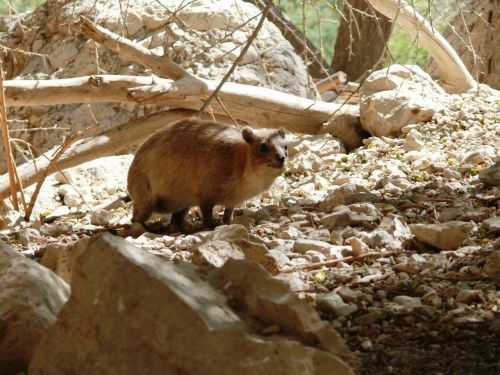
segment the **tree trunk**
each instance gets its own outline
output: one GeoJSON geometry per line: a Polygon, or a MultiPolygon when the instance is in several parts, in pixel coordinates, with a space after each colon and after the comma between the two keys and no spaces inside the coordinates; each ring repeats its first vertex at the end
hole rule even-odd
{"type": "Polygon", "coordinates": [[[370,69],[380,67],[380,59],[384,51],[391,32],[391,23],[388,18],[374,10],[370,4],[365,0],[345,0],[343,11],[343,15],[337,36],[332,64],[333,71],[344,71],[347,75],[349,81],[355,81],[362,77],[364,73],[370,69]]]}

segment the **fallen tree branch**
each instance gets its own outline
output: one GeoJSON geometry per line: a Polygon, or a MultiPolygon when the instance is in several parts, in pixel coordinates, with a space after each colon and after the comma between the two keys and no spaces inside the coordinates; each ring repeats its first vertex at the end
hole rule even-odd
{"type": "Polygon", "coordinates": [[[429,54],[435,61],[443,86],[447,91],[458,93],[467,91],[477,85],[473,78],[456,52],[445,39],[424,17],[419,14],[415,8],[409,5],[403,0],[368,0],[371,5],[378,11],[396,23],[415,39],[419,46],[427,50],[429,54]]]}
{"type": "MultiPolygon", "coordinates": [[[[254,86],[231,83],[226,83],[220,88],[219,98],[235,118],[240,119],[255,126],[264,127],[283,127],[289,130],[303,133],[316,134],[321,128],[322,123],[335,116],[344,114],[356,116],[360,112],[358,108],[343,107],[339,104],[314,101],[286,94],[273,90],[254,86]]],[[[87,26],[81,31],[87,36],[102,44],[119,54],[122,58],[129,59],[146,66],[156,63],[157,56],[153,58],[150,51],[130,40],[94,24],[85,18],[82,22],[87,26]],[[87,33],[87,29],[93,31],[87,33]]],[[[173,101],[171,90],[167,93],[169,99],[162,103],[162,95],[154,94],[149,97],[153,100],[142,98],[141,102],[151,104],[165,104],[173,108],[199,109],[203,103],[204,95],[195,93],[190,94],[188,90],[193,87],[194,81],[199,81],[205,84],[207,89],[206,94],[210,96],[217,88],[217,83],[209,80],[203,80],[198,77],[191,75],[187,81],[182,79],[177,80],[177,85],[185,95],[193,97],[183,98],[181,102],[173,101]]],[[[217,114],[224,115],[225,111],[218,105],[213,105],[211,109],[217,114]]],[[[157,70],[158,73],[173,77],[169,70],[161,71],[157,70]]],[[[137,96],[141,90],[130,93],[137,96]]],[[[178,67],[185,76],[187,74],[182,68],[178,67]]],[[[164,61],[170,61],[164,56],[164,61]]]]}
{"type": "MultiPolygon", "coordinates": [[[[190,88],[179,87],[176,81],[157,77],[109,75],[98,75],[55,80],[15,80],[5,81],[6,106],[27,106],[84,103],[113,102],[122,102],[164,105],[170,108],[179,108],[198,110],[203,103],[203,96],[191,96],[190,88]]],[[[211,107],[214,113],[223,116],[227,115],[224,106],[235,118],[254,126],[276,128],[283,127],[291,131],[308,134],[316,134],[322,130],[323,123],[333,117],[332,121],[345,115],[359,118],[359,106],[315,101],[266,88],[227,82],[222,87],[218,96],[224,104],[223,106],[216,102],[212,103],[211,107]]],[[[216,91],[217,82],[207,81],[207,93],[216,91]]]]}
{"type": "MultiPolygon", "coordinates": [[[[154,85],[155,81],[154,77],[148,76],[97,75],[62,79],[46,80],[15,80],[5,81],[6,104],[10,107],[84,103],[109,102],[136,102],[129,94],[129,89],[133,87],[144,87],[154,85]]],[[[159,88],[167,83],[171,83],[174,81],[157,78],[159,88]]]]}
{"type": "MultiPolygon", "coordinates": [[[[131,121],[101,132],[94,136],[80,140],[72,145],[56,160],[56,155],[60,147],[56,147],[34,160],[19,167],[19,177],[24,187],[30,186],[40,179],[43,174],[49,175],[57,171],[69,168],[101,157],[113,155],[141,142],[149,135],[171,122],[196,115],[197,111],[181,110],[174,110],[155,113],[147,117],[131,121]]],[[[0,177],[0,201],[9,196],[9,176],[5,174],[0,177]]],[[[227,122],[231,121],[225,117],[219,116],[218,120],[227,122]]],[[[203,115],[208,119],[208,114],[203,115]]]]}

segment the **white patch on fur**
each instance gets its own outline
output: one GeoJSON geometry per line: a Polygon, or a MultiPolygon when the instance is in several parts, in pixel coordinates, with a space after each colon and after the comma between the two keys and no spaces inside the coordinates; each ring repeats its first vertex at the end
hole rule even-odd
{"type": "Polygon", "coordinates": [[[284,171],[276,168],[272,168],[265,166],[261,167],[256,169],[252,169],[246,173],[238,187],[238,191],[230,197],[225,205],[231,206],[235,206],[264,192],[270,187],[276,178],[278,176],[284,171]]]}

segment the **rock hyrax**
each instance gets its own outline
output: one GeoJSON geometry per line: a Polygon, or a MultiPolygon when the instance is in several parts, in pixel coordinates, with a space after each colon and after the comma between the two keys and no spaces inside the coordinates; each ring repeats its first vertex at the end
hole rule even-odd
{"type": "Polygon", "coordinates": [[[171,124],[151,136],[138,150],[130,167],[128,175],[128,190],[133,203],[133,215],[132,222],[144,223],[154,211],[172,214],[172,223],[181,227],[186,213],[193,206],[199,206],[202,210],[204,227],[213,227],[212,211],[215,204],[225,206],[223,222],[227,224],[231,221],[232,212],[234,207],[268,189],[275,179],[284,171],[287,155],[284,130],[240,128],[220,123],[193,119],[186,119],[171,124]]]}

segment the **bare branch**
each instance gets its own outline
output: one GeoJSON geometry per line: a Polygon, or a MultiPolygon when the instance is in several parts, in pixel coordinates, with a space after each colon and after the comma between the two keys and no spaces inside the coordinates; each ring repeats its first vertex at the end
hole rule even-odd
{"type": "Polygon", "coordinates": [[[152,69],[153,73],[163,77],[169,77],[175,79],[179,79],[189,74],[183,68],[172,62],[167,56],[159,56],[155,54],[148,49],[133,42],[128,39],[95,24],[87,18],[82,16],[80,19],[82,28],[82,33],[88,37],[119,54],[123,59],[137,62],[149,67],[152,69]]]}
{"type": "MultiPolygon", "coordinates": [[[[27,106],[84,103],[107,102],[136,102],[129,94],[129,88],[134,87],[153,85],[155,82],[155,77],[148,76],[96,75],[62,79],[50,80],[15,80],[5,81],[5,88],[6,102],[7,106],[27,106]]],[[[171,83],[174,81],[157,78],[159,84],[171,83]]]]}
{"type": "Polygon", "coordinates": [[[51,165],[57,163],[57,162],[64,152],[70,145],[76,141],[79,136],[79,133],[78,133],[65,139],[63,143],[59,148],[52,159],[50,160],[48,165],[37,177],[37,184],[35,189],[32,195],[28,206],[25,210],[25,221],[29,221],[33,209],[37,198],[41,188],[51,168],[51,165]]]}
{"type": "Polygon", "coordinates": [[[17,190],[20,189],[22,194],[22,201],[25,209],[24,196],[22,192],[22,187],[18,182],[16,167],[13,157],[8,128],[4,92],[4,76],[2,63],[0,61],[0,126],[2,134],[4,153],[7,164],[9,181],[9,188],[12,201],[15,210],[19,210],[19,206],[17,198],[17,190]]]}
{"type": "MultiPolygon", "coordinates": [[[[157,77],[98,75],[57,80],[15,80],[5,81],[7,106],[47,105],[81,103],[112,102],[138,102],[148,104],[165,105],[171,108],[183,108],[197,111],[203,103],[203,96],[193,96],[190,87],[178,86],[179,82],[157,77]]],[[[323,123],[329,120],[332,115],[339,116],[346,114],[355,115],[359,112],[358,106],[315,101],[266,88],[227,82],[222,87],[218,96],[227,109],[215,102],[211,106],[215,114],[225,116],[228,110],[237,119],[255,126],[276,128],[283,127],[291,131],[309,134],[317,134],[321,129],[323,123]]],[[[206,81],[208,93],[214,92],[217,86],[215,81],[206,81]]]]}
{"type": "Polygon", "coordinates": [[[376,252],[371,252],[357,256],[348,256],[340,259],[336,259],[320,262],[313,263],[303,266],[294,267],[286,269],[280,271],[280,273],[284,273],[303,272],[312,271],[326,267],[332,267],[336,266],[340,263],[349,263],[362,260],[368,258],[374,258],[387,257],[392,255],[396,252],[388,252],[384,253],[376,252]]]}

